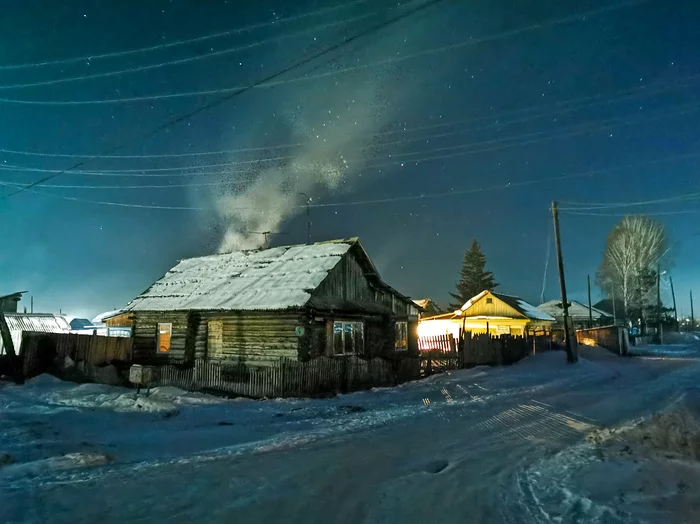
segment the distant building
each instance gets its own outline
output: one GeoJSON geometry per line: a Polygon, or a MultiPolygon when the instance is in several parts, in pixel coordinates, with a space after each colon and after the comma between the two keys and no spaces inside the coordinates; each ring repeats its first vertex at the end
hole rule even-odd
{"type": "Polygon", "coordinates": [[[412,301],[421,309],[419,314],[420,318],[428,317],[438,315],[444,312],[435,304],[433,300],[429,298],[424,299],[417,299],[412,301]]]}
{"type": "Polygon", "coordinates": [[[412,301],[382,281],[377,270],[357,238],[311,244],[232,252],[182,260],[163,277],[121,310],[104,319],[109,327],[124,326],[133,328],[133,352],[135,361],[159,363],[190,362],[196,359],[250,366],[274,366],[284,359],[306,361],[319,356],[339,357],[354,355],[365,357],[388,356],[402,350],[417,351],[416,328],[419,310],[412,301]]]}
{"type": "MultiPolygon", "coordinates": [[[[588,305],[574,300],[569,300],[568,313],[574,325],[581,328],[588,327],[589,321],[589,310],[588,305]]],[[[563,308],[561,300],[552,300],[539,305],[537,308],[552,316],[556,319],[557,323],[563,325],[563,308]]],[[[594,326],[612,323],[612,315],[592,306],[591,315],[594,326]]]]}
{"type": "Polygon", "coordinates": [[[27,291],[21,291],[0,297],[0,310],[6,313],[16,313],[18,309],[18,303],[21,299],[22,295],[27,291]]]}
{"type": "Polygon", "coordinates": [[[490,291],[483,291],[468,301],[459,309],[453,312],[420,319],[418,333],[420,337],[445,335],[450,334],[457,339],[460,329],[474,333],[489,333],[495,336],[507,334],[521,336],[529,332],[548,331],[554,321],[553,317],[528,303],[518,297],[490,291]]]}
{"type": "MultiPolygon", "coordinates": [[[[23,332],[57,333],[69,333],[71,329],[70,325],[65,317],[61,315],[34,313],[5,313],[5,317],[8,325],[16,354],[20,354],[21,348],[22,336],[23,332]]],[[[0,355],[6,354],[2,340],[0,337],[0,355]]]]}
{"type": "Polygon", "coordinates": [[[70,326],[72,330],[83,330],[88,328],[93,327],[93,323],[89,320],[84,318],[75,318],[70,321],[70,326]]]}

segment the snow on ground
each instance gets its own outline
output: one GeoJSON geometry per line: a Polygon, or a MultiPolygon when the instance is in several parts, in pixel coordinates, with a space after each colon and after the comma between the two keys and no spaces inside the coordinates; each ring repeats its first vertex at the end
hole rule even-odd
{"type": "Polygon", "coordinates": [[[697,456],[692,455],[696,418],[693,390],[700,376],[699,360],[686,357],[621,358],[598,348],[583,348],[580,363],[568,366],[561,352],[544,353],[509,367],[471,369],[442,374],[394,388],[382,388],[325,399],[231,400],[169,388],[158,388],[145,395],[128,389],[90,384],[70,384],[47,376],[37,377],[24,386],[0,386],[0,522],[190,522],[489,522],[681,522],[693,515],[700,496],[697,456]],[[685,430],[673,433],[680,420],[685,430]]]}

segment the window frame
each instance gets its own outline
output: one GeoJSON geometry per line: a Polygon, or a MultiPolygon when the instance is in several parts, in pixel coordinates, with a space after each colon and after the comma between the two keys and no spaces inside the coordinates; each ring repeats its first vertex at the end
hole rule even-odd
{"type": "Polygon", "coordinates": [[[168,354],[171,352],[173,331],[172,330],[172,322],[158,322],[156,326],[156,350],[158,354],[168,354]],[[167,326],[168,330],[168,344],[167,349],[163,350],[161,344],[161,326],[167,326]]]}
{"type": "Polygon", "coordinates": [[[398,320],[394,322],[394,351],[408,351],[408,320],[398,320]],[[403,333],[399,333],[400,330],[403,333]],[[401,345],[400,342],[404,342],[401,345]]]}
{"type": "Polygon", "coordinates": [[[330,350],[331,356],[338,357],[354,355],[360,355],[364,353],[365,340],[364,339],[364,322],[355,320],[333,320],[331,323],[331,345],[330,350]],[[346,333],[352,333],[352,351],[346,351],[346,333]],[[340,333],[339,346],[340,351],[337,351],[336,344],[336,335],[340,333]],[[336,331],[337,325],[340,325],[340,330],[336,331]],[[351,331],[346,330],[350,325],[351,331]],[[358,340],[361,341],[358,345],[358,340]]]}

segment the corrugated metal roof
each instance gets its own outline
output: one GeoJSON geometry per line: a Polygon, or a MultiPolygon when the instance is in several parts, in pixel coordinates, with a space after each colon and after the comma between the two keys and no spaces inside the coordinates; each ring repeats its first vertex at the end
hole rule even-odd
{"type": "Polygon", "coordinates": [[[163,277],[125,307],[126,311],[208,310],[277,310],[303,306],[307,303],[313,291],[357,241],[350,239],[339,241],[257,250],[247,250],[182,260],[163,277]]]}
{"type": "MultiPolygon", "coordinates": [[[[16,352],[19,353],[22,336],[22,332],[66,333],[70,332],[70,325],[66,318],[62,315],[30,313],[31,314],[6,313],[5,316],[11,335],[16,352]]],[[[5,354],[4,345],[0,339],[0,354],[5,354]]]]}

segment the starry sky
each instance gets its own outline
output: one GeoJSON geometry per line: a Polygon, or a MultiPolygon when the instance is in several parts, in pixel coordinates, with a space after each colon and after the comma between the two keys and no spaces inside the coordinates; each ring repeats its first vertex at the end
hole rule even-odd
{"type": "MultiPolygon", "coordinates": [[[[218,105],[153,133],[161,125],[200,108],[243,86],[248,86],[359,32],[409,11],[416,3],[388,1],[177,1],[122,2],[117,0],[54,2],[28,0],[5,3],[0,21],[0,141],[0,294],[29,289],[38,310],[88,317],[124,305],[182,258],[260,245],[267,230],[273,246],[306,241],[305,201],[310,197],[313,240],[359,236],[386,281],[406,295],[446,303],[458,277],[462,257],[472,238],[479,240],[502,291],[539,303],[544,281],[546,300],[559,293],[548,205],[561,200],[562,239],[570,297],[586,300],[586,274],[596,275],[609,229],[626,212],[650,213],[667,226],[673,259],[667,274],[673,276],[680,314],[689,314],[688,290],[700,295],[700,209],[692,198],[699,181],[700,4],[693,1],[558,1],[444,0],[218,105]],[[18,187],[50,176],[44,183],[14,195],[18,187]],[[616,204],[667,199],[633,207],[616,204]]],[[[670,302],[669,285],[663,278],[663,301],[670,302]]],[[[595,287],[592,300],[603,298],[595,287]]]]}

